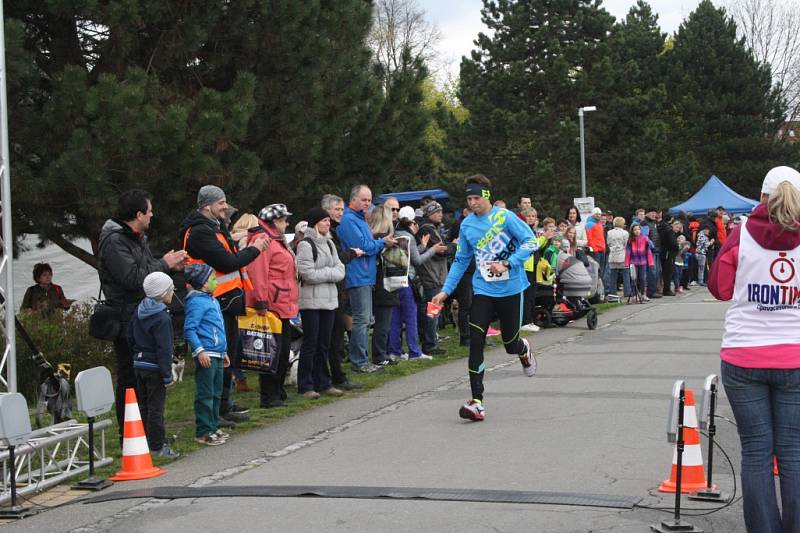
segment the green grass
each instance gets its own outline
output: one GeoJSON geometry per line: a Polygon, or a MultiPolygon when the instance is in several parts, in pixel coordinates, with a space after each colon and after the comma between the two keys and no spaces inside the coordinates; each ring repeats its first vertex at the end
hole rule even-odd
{"type": "MultiPolygon", "coordinates": [[[[194,440],[194,369],[190,361],[187,365],[183,381],[168,390],[165,414],[167,437],[175,436],[172,447],[183,456],[203,446],[194,440]]],[[[252,392],[234,394],[236,403],[250,408],[250,421],[239,423],[228,432],[234,437],[251,430],[266,427],[271,424],[311,409],[337,401],[339,398],[324,396],[316,400],[309,400],[298,394],[295,387],[287,387],[288,400],[282,408],[259,409],[258,379],[256,374],[250,372],[248,379],[252,392]]],[[[386,367],[383,372],[371,374],[358,374],[348,370],[348,379],[362,384],[364,388],[344,394],[344,398],[359,395],[401,377],[406,376],[468,356],[468,347],[459,346],[457,329],[450,326],[439,332],[442,337],[440,345],[447,353],[428,361],[407,362],[386,367]]],[[[116,458],[113,464],[97,470],[100,477],[110,477],[119,470],[121,451],[117,436],[117,424],[113,412],[105,417],[112,419],[112,426],[106,430],[106,455],[116,458]]],[[[598,315],[621,304],[617,303],[596,305],[598,315]]],[[[487,341],[487,349],[499,348],[502,343],[497,338],[487,341]]],[[[169,460],[153,457],[154,465],[168,465],[169,460]]]]}

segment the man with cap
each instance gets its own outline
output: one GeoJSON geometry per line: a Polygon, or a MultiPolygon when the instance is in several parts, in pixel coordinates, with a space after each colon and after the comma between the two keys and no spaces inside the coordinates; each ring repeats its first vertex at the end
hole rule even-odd
{"type": "Polygon", "coordinates": [[[134,370],[136,378],[136,392],[150,452],[160,457],[177,458],[178,454],[165,445],[164,411],[165,407],[166,389],[174,385],[172,373],[172,365],[174,352],[172,322],[166,307],[172,300],[174,292],[173,280],[164,272],[153,272],[145,277],[143,284],[145,297],[138,306],[130,322],[127,334],[130,347],[134,354],[134,370]]]}
{"type": "Polygon", "coordinates": [[[119,311],[121,320],[120,336],[113,341],[116,358],[116,372],[115,407],[121,440],[124,427],[125,399],[125,389],[135,387],[136,381],[133,364],[133,354],[127,340],[128,324],[140,301],[145,297],[143,283],[148,274],[155,272],[167,273],[183,268],[186,254],[183,250],[167,252],[161,259],[155,259],[149,247],[146,232],[154,215],[150,194],[140,190],[131,190],[120,195],[117,217],[108,219],[103,226],[100,234],[97,259],[101,288],[108,303],[119,311]]]}
{"type": "MultiPolygon", "coordinates": [[[[238,346],[238,317],[245,314],[244,292],[253,289],[246,268],[268,244],[260,240],[240,250],[228,231],[224,221],[225,210],[229,207],[224,191],[215,185],[206,185],[200,188],[197,198],[197,210],[193,211],[182,223],[180,229],[180,236],[184,249],[189,254],[189,264],[205,264],[212,268],[217,281],[217,287],[213,295],[219,302],[223,315],[228,346],[233,347],[238,346]]],[[[220,403],[220,417],[229,423],[246,420],[247,409],[235,405],[230,397],[233,383],[231,366],[224,368],[222,395],[220,403]]]]}
{"type": "Polygon", "coordinates": [[[601,218],[602,216],[602,209],[596,206],[592,211],[591,215],[586,219],[585,228],[589,250],[589,254],[593,257],[598,264],[600,269],[600,278],[604,279],[606,243],[605,232],[601,218]]]}
{"type": "Polygon", "coordinates": [[[423,353],[430,355],[441,355],[445,353],[444,349],[438,347],[438,330],[439,318],[432,318],[427,315],[426,310],[427,302],[440,292],[447,277],[448,269],[448,256],[452,257],[455,252],[455,244],[445,242],[444,230],[442,222],[443,216],[443,208],[437,201],[431,201],[423,209],[423,221],[418,232],[420,239],[425,239],[427,234],[427,249],[434,248],[436,253],[430,260],[417,267],[417,273],[423,285],[423,300],[419,305],[418,322],[420,326],[420,335],[423,353]]]}
{"type": "Polygon", "coordinates": [[[292,249],[296,254],[297,244],[305,238],[306,231],[310,225],[306,220],[302,220],[296,224],[294,228],[294,235],[291,244],[292,249]]]}

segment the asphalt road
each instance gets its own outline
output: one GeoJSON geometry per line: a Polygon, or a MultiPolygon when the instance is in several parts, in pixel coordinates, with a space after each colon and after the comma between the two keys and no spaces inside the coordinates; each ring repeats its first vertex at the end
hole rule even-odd
{"type": "MultiPolygon", "coordinates": [[[[569,495],[623,496],[649,507],[671,507],[675,496],[656,492],[655,488],[669,473],[673,453],[665,434],[669,394],[675,379],[687,379],[687,386],[699,390],[706,375],[719,372],[719,347],[726,304],[710,301],[707,291],[694,290],[690,296],[662,299],[650,304],[619,307],[600,316],[600,329],[588,332],[584,321],[534,334],[540,367],[538,376],[526,379],[518,362],[499,349],[488,353],[486,384],[487,421],[472,424],[457,418],[458,407],[469,397],[465,360],[437,367],[231,440],[225,447],[204,449],[171,465],[167,475],[151,480],[118,484],[104,492],[168,486],[206,487],[223,491],[232,486],[338,486],[364,491],[371,487],[456,490],[480,501],[482,490],[508,491],[510,499],[531,491],[564,493],[558,499],[580,503],[569,495]]],[[[263,531],[396,532],[405,531],[516,532],[648,531],[649,525],[672,517],[669,513],[643,508],[620,509],[570,505],[374,498],[276,497],[202,497],[172,500],[136,499],[92,504],[76,503],[48,511],[4,528],[10,531],[102,531],[129,532],[263,531]]],[[[744,532],[739,501],[708,516],[685,516],[686,520],[705,531],[744,532]]],[[[717,440],[730,455],[738,474],[739,448],[735,428],[723,421],[718,426],[717,440]]],[[[729,493],[735,488],[728,464],[716,453],[714,480],[729,493]]],[[[719,401],[719,414],[732,417],[723,393],[719,401]]],[[[712,509],[719,506],[685,501],[686,508],[712,509]]]]}

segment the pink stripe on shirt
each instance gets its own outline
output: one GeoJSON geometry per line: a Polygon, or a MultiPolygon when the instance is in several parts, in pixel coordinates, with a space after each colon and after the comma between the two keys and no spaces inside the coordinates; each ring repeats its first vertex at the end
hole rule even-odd
{"type": "Polygon", "coordinates": [[[800,369],[800,344],[776,344],[778,345],[743,347],[736,347],[722,348],[720,354],[722,360],[734,365],[745,368],[800,369]]]}

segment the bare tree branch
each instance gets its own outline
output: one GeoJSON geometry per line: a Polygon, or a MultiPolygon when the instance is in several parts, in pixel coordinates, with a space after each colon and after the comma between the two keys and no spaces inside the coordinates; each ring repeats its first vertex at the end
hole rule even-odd
{"type": "Polygon", "coordinates": [[[373,27],[369,37],[369,44],[373,51],[377,61],[383,68],[384,73],[387,78],[401,67],[403,48],[408,47],[414,60],[422,60],[432,73],[436,70],[435,62],[437,58],[436,46],[442,37],[438,27],[426,20],[424,11],[415,0],[374,0],[373,27]]]}
{"type": "Polygon", "coordinates": [[[796,0],[726,0],[726,8],[736,23],[740,34],[746,41],[757,60],[770,66],[774,85],[780,92],[787,105],[787,121],[791,122],[800,120],[800,2],[796,0]]]}

